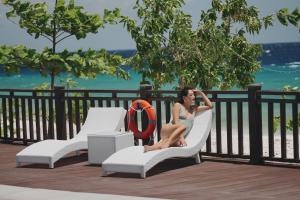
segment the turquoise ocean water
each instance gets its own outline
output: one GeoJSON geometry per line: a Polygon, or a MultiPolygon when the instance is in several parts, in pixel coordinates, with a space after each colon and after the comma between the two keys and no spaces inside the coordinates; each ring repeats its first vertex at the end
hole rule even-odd
{"type": "MultiPolygon", "coordinates": [[[[255,74],[256,79],[255,83],[262,83],[262,89],[266,90],[273,89],[279,90],[283,88],[283,86],[288,85],[300,87],[300,42],[295,42],[293,43],[284,43],[264,44],[262,45],[263,53],[260,59],[262,64],[262,69],[255,74]]],[[[130,68],[127,68],[132,78],[129,80],[124,80],[105,75],[99,75],[94,79],[86,80],[72,77],[78,84],[77,88],[92,89],[138,89],[141,78],[141,75],[130,68]]],[[[41,77],[39,73],[27,70],[23,70],[21,74],[18,75],[8,76],[3,73],[0,65],[0,88],[32,88],[46,82],[50,84],[50,77],[41,77]]],[[[110,52],[112,53],[119,54],[125,57],[129,57],[135,53],[135,50],[115,50],[110,52]]],[[[60,81],[70,77],[66,73],[56,78],[56,85],[61,85],[60,81]]],[[[173,89],[176,85],[176,83],[163,86],[162,89],[173,89]]]]}
{"type": "MultiPolygon", "coordinates": [[[[300,62],[290,62],[292,63],[278,64],[267,64],[263,65],[261,70],[255,74],[256,79],[255,83],[262,83],[264,89],[282,89],[283,85],[300,86],[300,62]]],[[[105,75],[99,75],[94,79],[87,80],[78,78],[74,78],[75,81],[78,82],[78,88],[93,89],[138,89],[139,83],[142,77],[138,73],[131,69],[127,69],[129,70],[131,76],[131,80],[124,80],[109,76],[105,75]]],[[[45,82],[50,82],[50,77],[41,77],[38,72],[24,71],[18,75],[8,76],[0,72],[0,88],[32,88],[37,86],[45,82]]],[[[58,85],[62,83],[59,81],[67,78],[70,76],[63,74],[57,78],[56,84],[58,85]]],[[[164,86],[163,89],[173,89],[176,83],[164,86]]]]}

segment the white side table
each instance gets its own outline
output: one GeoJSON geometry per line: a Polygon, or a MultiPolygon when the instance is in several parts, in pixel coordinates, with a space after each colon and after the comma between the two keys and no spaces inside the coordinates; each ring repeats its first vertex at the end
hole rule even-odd
{"type": "Polygon", "coordinates": [[[112,154],[121,149],[134,145],[134,138],[133,133],[127,132],[123,133],[119,132],[106,131],[108,132],[104,132],[92,134],[88,134],[88,159],[89,163],[94,164],[100,164],[107,158],[112,154]]]}

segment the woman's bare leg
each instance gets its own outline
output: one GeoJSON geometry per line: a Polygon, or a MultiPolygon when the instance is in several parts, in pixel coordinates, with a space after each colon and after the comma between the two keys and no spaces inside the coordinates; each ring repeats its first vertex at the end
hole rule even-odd
{"type": "Polygon", "coordinates": [[[176,127],[176,125],[170,124],[164,124],[161,129],[160,134],[162,140],[164,140],[168,138],[169,138],[173,131],[175,131],[176,127]]]}
{"type": "Polygon", "coordinates": [[[146,145],[144,146],[144,150],[145,152],[159,149],[166,148],[174,144],[176,144],[179,139],[181,134],[184,132],[185,128],[183,125],[177,124],[171,125],[173,124],[166,124],[165,126],[164,124],[161,130],[161,140],[157,143],[151,146],[146,145]]]}
{"type": "Polygon", "coordinates": [[[162,146],[165,142],[166,141],[161,139],[160,141],[150,146],[148,145],[144,145],[144,152],[151,151],[159,149],[161,149],[162,146]]]}
{"type": "Polygon", "coordinates": [[[179,124],[181,125],[177,125],[175,131],[169,136],[171,137],[168,137],[166,141],[163,145],[162,148],[167,148],[173,145],[176,145],[179,140],[181,136],[184,132],[186,128],[184,127],[186,126],[179,124]]]}
{"type": "Polygon", "coordinates": [[[150,146],[148,145],[144,145],[144,150],[145,152],[155,150],[161,149],[161,148],[165,142],[166,142],[168,138],[176,128],[176,126],[171,124],[164,124],[161,129],[160,136],[161,134],[161,138],[160,141],[150,146]]]}

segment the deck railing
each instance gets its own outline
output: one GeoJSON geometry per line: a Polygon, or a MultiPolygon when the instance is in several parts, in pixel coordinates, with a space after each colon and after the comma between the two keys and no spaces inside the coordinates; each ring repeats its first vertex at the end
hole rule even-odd
{"type": "MultiPolygon", "coordinates": [[[[213,113],[214,112],[213,126],[205,147],[202,151],[203,155],[231,158],[239,158],[248,159],[253,163],[261,163],[265,161],[274,161],[299,163],[299,114],[300,92],[261,91],[261,85],[249,85],[248,90],[242,91],[204,91],[214,103],[213,113]],[[278,131],[273,131],[278,123],[278,131]]],[[[154,106],[157,116],[156,140],[160,138],[160,129],[163,123],[168,123],[171,117],[171,110],[173,102],[177,101],[179,91],[126,90],[66,90],[61,87],[57,87],[53,90],[4,89],[0,89],[0,141],[6,143],[20,142],[26,144],[47,139],[58,139],[63,140],[72,138],[79,132],[88,112],[89,107],[116,107],[121,106],[128,110],[131,103],[138,98],[145,98],[154,106]]],[[[136,120],[140,130],[146,127],[145,115],[139,113],[136,120]]],[[[127,131],[127,122],[125,118],[126,129],[127,131]]],[[[199,104],[201,99],[196,99],[199,104]]]]}

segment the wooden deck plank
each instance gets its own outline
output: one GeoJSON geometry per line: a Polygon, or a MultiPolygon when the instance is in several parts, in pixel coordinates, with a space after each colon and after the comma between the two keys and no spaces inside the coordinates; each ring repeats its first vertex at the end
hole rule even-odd
{"type": "Polygon", "coordinates": [[[54,169],[50,169],[45,165],[29,165],[18,168],[15,167],[15,154],[25,147],[21,145],[0,144],[0,184],[28,187],[61,190],[84,192],[151,197],[173,199],[282,199],[300,199],[300,166],[293,167],[263,166],[240,163],[218,162],[206,159],[202,164],[196,165],[192,159],[172,159],[162,162],[147,173],[147,179],[140,179],[138,175],[117,173],[107,177],[101,177],[101,166],[89,165],[87,161],[87,153],[83,152],[79,157],[72,154],[59,161],[54,169]]]}

